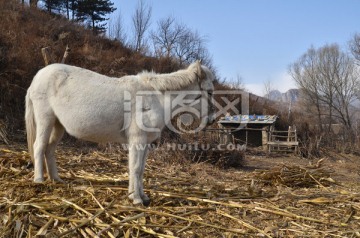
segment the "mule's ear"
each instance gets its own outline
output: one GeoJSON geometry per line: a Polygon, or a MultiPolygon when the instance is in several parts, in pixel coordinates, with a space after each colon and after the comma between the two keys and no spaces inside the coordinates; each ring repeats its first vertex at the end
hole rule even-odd
{"type": "Polygon", "coordinates": [[[200,59],[195,61],[196,64],[200,64],[201,66],[202,60],[200,59]]]}
{"type": "Polygon", "coordinates": [[[199,60],[197,61],[198,65],[198,71],[199,79],[201,80],[205,80],[207,76],[207,75],[206,71],[205,71],[203,66],[201,64],[201,60],[199,60]]]}
{"type": "Polygon", "coordinates": [[[206,76],[206,74],[202,68],[201,64],[201,60],[197,60],[195,63],[196,65],[196,69],[198,77],[200,80],[204,80],[206,76]]]}

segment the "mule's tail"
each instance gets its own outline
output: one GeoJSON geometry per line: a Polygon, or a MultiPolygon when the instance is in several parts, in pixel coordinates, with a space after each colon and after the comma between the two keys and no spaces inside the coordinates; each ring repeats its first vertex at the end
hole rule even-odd
{"type": "Polygon", "coordinates": [[[32,160],[34,160],[34,144],[36,137],[36,126],[34,114],[33,106],[32,102],[30,98],[29,92],[27,92],[26,96],[25,105],[26,103],[25,116],[25,122],[26,126],[27,138],[28,150],[31,156],[32,160]]]}

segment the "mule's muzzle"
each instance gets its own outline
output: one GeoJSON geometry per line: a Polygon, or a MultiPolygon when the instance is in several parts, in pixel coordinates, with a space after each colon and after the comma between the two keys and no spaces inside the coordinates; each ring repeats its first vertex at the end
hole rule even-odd
{"type": "Polygon", "coordinates": [[[210,125],[214,123],[216,119],[215,114],[212,114],[208,116],[207,119],[207,125],[210,125]]]}

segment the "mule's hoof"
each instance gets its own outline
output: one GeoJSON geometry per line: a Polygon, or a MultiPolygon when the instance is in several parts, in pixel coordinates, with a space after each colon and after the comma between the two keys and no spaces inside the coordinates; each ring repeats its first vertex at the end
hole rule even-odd
{"type": "Polygon", "coordinates": [[[134,198],[133,194],[131,194],[130,196],[129,194],[129,199],[132,200],[133,205],[138,206],[142,205],[145,206],[149,206],[150,204],[150,200],[147,196],[139,198],[134,198]]]}
{"type": "Polygon", "coordinates": [[[44,179],[42,178],[34,178],[34,183],[43,183],[44,181],[44,179]]]}
{"type": "Polygon", "coordinates": [[[148,198],[148,199],[145,200],[145,198],[142,203],[145,207],[148,207],[150,204],[151,200],[148,198]]]}
{"type": "Polygon", "coordinates": [[[59,178],[54,178],[50,180],[54,182],[57,183],[66,184],[66,182],[60,178],[58,177],[59,178]]]}
{"type": "Polygon", "coordinates": [[[137,207],[139,206],[142,207],[140,206],[148,207],[150,205],[150,201],[152,200],[148,199],[150,200],[135,199],[137,200],[133,200],[133,205],[137,207]]]}
{"type": "Polygon", "coordinates": [[[128,197],[130,200],[134,200],[134,194],[133,193],[128,196],[128,197]]]}
{"type": "Polygon", "coordinates": [[[142,203],[145,207],[146,205],[146,207],[150,205],[150,201],[151,201],[149,197],[145,194],[144,194],[140,196],[142,197],[141,198],[143,202],[142,203]]]}
{"type": "Polygon", "coordinates": [[[133,199],[133,205],[138,206],[139,205],[143,205],[143,200],[139,198],[140,199],[133,199]]]}
{"type": "Polygon", "coordinates": [[[26,166],[26,169],[32,169],[34,166],[32,162],[28,162],[26,166]]]}

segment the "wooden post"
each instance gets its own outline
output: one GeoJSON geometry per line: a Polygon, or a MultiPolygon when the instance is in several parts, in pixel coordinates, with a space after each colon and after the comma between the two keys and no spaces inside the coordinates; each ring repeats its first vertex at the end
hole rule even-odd
{"type": "Polygon", "coordinates": [[[231,140],[231,130],[229,129],[226,130],[226,135],[224,144],[230,144],[231,140]]]}
{"type": "Polygon", "coordinates": [[[69,46],[67,44],[66,49],[63,56],[61,63],[63,63],[64,64],[67,57],[68,57],[70,50],[69,46]]]}
{"type": "Polygon", "coordinates": [[[287,142],[291,141],[291,125],[290,127],[289,125],[288,130],[287,142]]]}
{"type": "MultiPolygon", "coordinates": [[[[51,47],[45,47],[41,49],[42,55],[45,63],[45,67],[46,66],[52,63],[51,61],[50,48],[51,47]]],[[[69,46],[67,45],[62,59],[61,62],[61,63],[65,63],[66,60],[69,54],[70,50],[69,46]]]]}
{"type": "Polygon", "coordinates": [[[49,51],[50,53],[50,49],[49,47],[45,47],[41,49],[42,55],[45,62],[45,66],[46,66],[51,63],[50,60],[50,55],[49,51]]]}
{"type": "Polygon", "coordinates": [[[246,146],[248,146],[248,131],[246,127],[245,131],[245,135],[246,139],[245,137],[246,141],[246,146]]]}
{"type": "Polygon", "coordinates": [[[262,130],[262,146],[264,151],[266,151],[268,146],[268,133],[266,128],[265,126],[262,130]]]}

